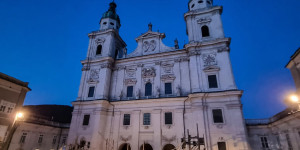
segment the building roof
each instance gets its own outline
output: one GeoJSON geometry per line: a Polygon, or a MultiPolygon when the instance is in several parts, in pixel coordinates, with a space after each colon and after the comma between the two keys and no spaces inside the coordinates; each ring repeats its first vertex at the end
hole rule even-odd
{"type": "Polygon", "coordinates": [[[25,113],[25,115],[27,115],[31,117],[38,118],[50,121],[62,123],[69,123],[71,122],[73,107],[64,105],[26,105],[28,106],[23,106],[22,112],[23,110],[25,113]]]}
{"type": "Polygon", "coordinates": [[[299,47],[290,58],[289,62],[288,63],[285,67],[287,68],[288,66],[294,59],[295,58],[299,55],[300,51],[300,47],[299,47]]]}
{"type": "Polygon", "coordinates": [[[264,119],[246,119],[246,124],[247,126],[264,125],[268,125],[280,120],[294,114],[295,113],[300,113],[297,111],[295,112],[295,109],[293,108],[286,108],[286,109],[270,118],[264,119]]]}
{"type": "Polygon", "coordinates": [[[5,80],[16,84],[24,87],[31,91],[31,90],[28,86],[29,83],[28,82],[24,82],[15,78],[0,72],[0,79],[4,79],[5,80]]]}

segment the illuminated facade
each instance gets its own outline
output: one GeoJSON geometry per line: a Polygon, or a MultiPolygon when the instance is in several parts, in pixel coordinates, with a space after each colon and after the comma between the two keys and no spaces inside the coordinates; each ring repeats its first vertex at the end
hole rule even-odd
{"type": "Polygon", "coordinates": [[[213,5],[213,1],[192,0],[188,1],[189,11],[183,15],[187,25],[187,31],[189,42],[180,50],[177,40],[172,48],[162,43],[165,34],[152,31],[152,25],[148,24],[148,31],[135,39],[139,45],[132,53],[127,54],[126,44],[119,35],[120,19],[116,12],[117,5],[112,2],[108,11],[103,14],[100,23],[100,30],[93,32],[89,34],[90,41],[86,59],[82,61],[82,77],[77,100],[72,103],[74,109],[68,139],[69,148],[77,149],[84,148],[94,150],[103,150],[112,149],[116,150],[131,149],[136,150],[140,149],[151,150],[165,149],[166,150],[181,146],[181,138],[187,137],[187,129],[191,136],[202,135],[207,150],[241,149],[248,149],[248,144],[241,102],[242,91],[237,89],[232,71],[229,53],[230,38],[225,37],[221,19],[222,7],[213,5]],[[197,125],[200,130],[197,134],[197,125]]]}

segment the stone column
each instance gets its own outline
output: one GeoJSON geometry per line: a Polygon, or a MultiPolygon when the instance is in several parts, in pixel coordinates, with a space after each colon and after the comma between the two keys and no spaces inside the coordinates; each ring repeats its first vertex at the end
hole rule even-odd
{"type": "Polygon", "coordinates": [[[106,63],[102,65],[101,66],[102,69],[100,71],[100,75],[101,83],[99,85],[99,98],[102,99],[108,99],[108,96],[110,88],[110,82],[112,69],[112,65],[109,61],[108,63],[106,63]]]}
{"type": "Polygon", "coordinates": [[[156,109],[158,110],[154,110],[152,114],[150,114],[154,116],[151,116],[151,121],[152,119],[153,123],[150,123],[153,125],[154,135],[153,137],[155,137],[153,143],[155,143],[151,146],[153,146],[153,149],[158,149],[156,150],[162,149],[161,144],[161,126],[162,122],[160,121],[162,121],[161,114],[162,110],[160,109],[156,109]]]}
{"type": "Polygon", "coordinates": [[[131,149],[135,149],[139,150],[139,145],[142,143],[139,143],[140,133],[140,126],[141,122],[140,118],[141,112],[140,110],[135,110],[134,112],[133,110],[132,117],[132,126],[133,130],[131,131],[133,131],[132,136],[131,149]]]}
{"type": "Polygon", "coordinates": [[[138,66],[136,76],[137,81],[136,85],[135,92],[136,99],[140,99],[140,96],[141,98],[143,92],[141,91],[144,89],[140,89],[143,87],[142,83],[143,85],[142,76],[142,67],[145,65],[141,64],[138,64],[138,66]]]}
{"type": "Polygon", "coordinates": [[[195,57],[199,54],[198,53],[197,51],[190,51],[189,54],[190,58],[189,67],[190,70],[191,86],[193,94],[195,92],[199,92],[201,91],[199,85],[200,85],[198,71],[197,57],[195,57]]]}
{"type": "Polygon", "coordinates": [[[153,84],[154,88],[154,96],[156,96],[156,98],[159,98],[161,94],[161,79],[160,81],[161,75],[161,68],[160,70],[161,66],[160,67],[161,63],[162,62],[155,62],[155,64],[156,76],[155,76],[153,84]],[[159,92],[158,90],[159,88],[159,92]]]}

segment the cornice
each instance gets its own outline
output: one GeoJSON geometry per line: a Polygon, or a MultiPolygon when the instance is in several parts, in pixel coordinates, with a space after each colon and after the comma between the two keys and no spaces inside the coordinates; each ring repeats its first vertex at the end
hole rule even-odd
{"type": "Polygon", "coordinates": [[[200,9],[192,11],[190,11],[184,14],[185,21],[187,17],[190,16],[199,15],[208,13],[216,11],[219,11],[220,14],[222,14],[223,8],[222,6],[214,6],[214,7],[207,9],[200,9]]]}
{"type": "Polygon", "coordinates": [[[226,90],[228,91],[223,91],[209,92],[197,93],[193,93],[188,95],[189,98],[204,97],[204,96],[211,97],[218,97],[232,95],[242,96],[243,92],[244,91],[238,90],[226,90]]]}
{"type": "Polygon", "coordinates": [[[217,39],[208,41],[198,42],[194,42],[186,44],[185,47],[187,49],[194,47],[202,47],[214,45],[225,43],[229,46],[231,42],[231,38],[219,38],[217,39]]]}
{"type": "Polygon", "coordinates": [[[88,34],[89,39],[90,38],[94,38],[96,36],[106,34],[110,34],[110,33],[116,36],[117,39],[126,47],[127,45],[123,39],[121,37],[117,31],[113,29],[105,29],[107,30],[102,30],[94,31],[88,34]]]}
{"type": "Polygon", "coordinates": [[[181,49],[181,50],[172,51],[160,53],[158,53],[142,56],[133,57],[127,58],[116,60],[116,63],[119,63],[132,62],[141,60],[150,59],[160,58],[170,56],[182,55],[186,55],[187,53],[185,49],[181,49]]]}
{"type": "Polygon", "coordinates": [[[101,57],[103,58],[95,59],[91,59],[89,60],[88,58],[84,60],[81,61],[82,64],[91,63],[95,63],[108,62],[113,63],[115,60],[113,58],[109,57],[101,57]]]}

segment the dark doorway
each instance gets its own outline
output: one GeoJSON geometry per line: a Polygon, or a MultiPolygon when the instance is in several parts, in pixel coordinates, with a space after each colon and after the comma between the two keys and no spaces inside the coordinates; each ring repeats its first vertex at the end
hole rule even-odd
{"type": "Polygon", "coordinates": [[[226,143],[224,142],[218,142],[218,150],[226,150],[226,143]]]}
{"type": "Polygon", "coordinates": [[[153,150],[152,146],[149,144],[143,144],[142,146],[141,144],[140,150],[153,150]]]}
{"type": "Polygon", "coordinates": [[[126,143],[121,145],[119,150],[131,150],[130,144],[126,143]]]}
{"type": "Polygon", "coordinates": [[[171,144],[168,144],[164,146],[163,150],[175,150],[175,146],[171,144]]]}

